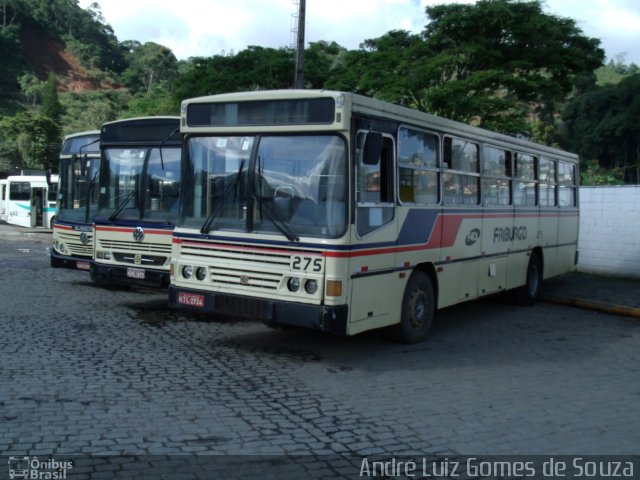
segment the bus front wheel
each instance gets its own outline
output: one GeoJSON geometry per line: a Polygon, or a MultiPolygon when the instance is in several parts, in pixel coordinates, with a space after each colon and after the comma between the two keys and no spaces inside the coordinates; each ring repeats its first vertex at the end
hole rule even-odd
{"type": "Polygon", "coordinates": [[[419,271],[415,271],[410,277],[405,290],[403,298],[401,317],[400,323],[391,327],[391,332],[394,340],[409,344],[417,343],[425,339],[433,322],[435,311],[435,299],[434,290],[431,279],[426,273],[419,271]]]}
{"type": "Polygon", "coordinates": [[[515,291],[515,297],[516,301],[519,305],[530,306],[534,304],[538,299],[542,282],[542,263],[538,254],[533,253],[531,256],[528,264],[526,276],[526,283],[515,291]]]}

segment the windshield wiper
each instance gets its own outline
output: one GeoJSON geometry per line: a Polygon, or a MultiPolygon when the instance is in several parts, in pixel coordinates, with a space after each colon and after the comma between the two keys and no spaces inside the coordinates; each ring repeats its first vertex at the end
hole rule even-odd
{"type": "Polygon", "coordinates": [[[284,219],[272,206],[267,203],[263,202],[262,192],[263,170],[262,160],[259,154],[257,160],[258,188],[261,196],[257,196],[254,191],[253,200],[258,202],[258,206],[259,212],[263,215],[291,242],[297,242],[299,239],[295,232],[288,227],[284,219]]]}
{"type": "Polygon", "coordinates": [[[207,217],[200,230],[201,234],[208,234],[211,229],[212,222],[222,210],[227,199],[232,190],[232,188],[235,193],[240,182],[240,180],[244,167],[246,161],[242,158],[237,174],[236,181],[228,185],[225,189],[223,193],[222,201],[215,206],[215,207],[207,217]]]}
{"type": "Polygon", "coordinates": [[[109,216],[109,220],[113,221],[122,211],[131,199],[135,196],[137,192],[136,190],[132,190],[132,191],[127,194],[127,195],[118,206],[114,212],[109,216]]]}
{"type": "Polygon", "coordinates": [[[261,196],[259,197],[254,194],[254,200],[257,200],[260,213],[266,217],[290,242],[295,242],[299,241],[299,237],[295,233],[286,223],[282,217],[273,206],[263,201],[261,196]]]}
{"type": "Polygon", "coordinates": [[[159,151],[161,166],[161,168],[164,172],[164,163],[163,158],[162,149],[165,143],[174,135],[178,132],[180,131],[180,127],[178,127],[172,131],[160,144],[159,151]]]}

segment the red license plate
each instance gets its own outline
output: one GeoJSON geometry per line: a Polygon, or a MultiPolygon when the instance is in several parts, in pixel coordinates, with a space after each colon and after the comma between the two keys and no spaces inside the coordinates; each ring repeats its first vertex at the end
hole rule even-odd
{"type": "Polygon", "coordinates": [[[90,270],[90,262],[78,261],[76,263],[76,268],[79,270],[90,270]]]}
{"type": "Polygon", "coordinates": [[[204,307],[204,295],[191,294],[191,293],[178,292],[177,300],[179,304],[198,307],[204,307]]]}
{"type": "Polygon", "coordinates": [[[144,279],[145,277],[145,269],[127,268],[127,277],[137,279],[144,279]]]}

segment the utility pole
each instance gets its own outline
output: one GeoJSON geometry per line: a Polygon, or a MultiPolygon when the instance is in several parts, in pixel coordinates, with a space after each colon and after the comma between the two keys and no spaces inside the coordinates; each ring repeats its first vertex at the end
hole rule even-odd
{"type": "Polygon", "coordinates": [[[306,5],[305,7],[306,0],[299,0],[298,22],[297,29],[296,54],[295,62],[294,83],[294,88],[299,89],[303,88],[304,84],[304,74],[303,76],[304,65],[305,29],[305,15],[306,5]]]}

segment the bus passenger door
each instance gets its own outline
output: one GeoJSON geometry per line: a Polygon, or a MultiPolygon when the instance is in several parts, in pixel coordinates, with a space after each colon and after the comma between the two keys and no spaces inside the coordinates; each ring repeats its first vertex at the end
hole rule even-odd
{"type": "Polygon", "coordinates": [[[398,322],[403,285],[394,269],[396,256],[397,230],[395,214],[394,146],[392,137],[372,132],[361,131],[356,138],[357,145],[356,182],[356,227],[351,239],[352,245],[349,267],[351,283],[350,332],[358,331],[358,327],[352,323],[368,320],[362,329],[398,322]],[[370,153],[370,148],[365,148],[365,138],[369,136],[368,143],[375,134],[378,143],[375,154],[370,153]]]}
{"type": "Polygon", "coordinates": [[[32,228],[35,227],[44,226],[44,222],[45,196],[45,188],[36,187],[31,189],[31,208],[30,225],[32,228]]]}

